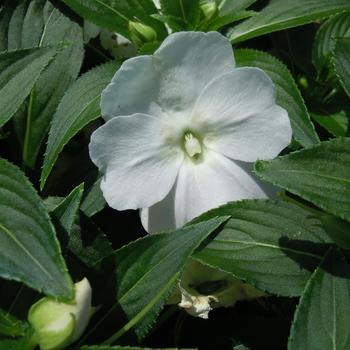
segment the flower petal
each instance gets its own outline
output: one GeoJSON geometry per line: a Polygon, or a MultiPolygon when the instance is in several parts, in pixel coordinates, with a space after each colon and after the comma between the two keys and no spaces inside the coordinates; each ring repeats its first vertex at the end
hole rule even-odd
{"type": "Polygon", "coordinates": [[[120,210],[148,207],[160,201],[168,194],[174,183],[179,169],[183,160],[183,151],[178,147],[174,147],[167,142],[163,123],[159,118],[143,114],[136,114],[131,116],[115,117],[96,130],[92,135],[89,147],[90,157],[104,175],[101,185],[104,197],[109,205],[114,208],[120,210]]]}
{"type": "Polygon", "coordinates": [[[218,76],[224,74],[233,70],[235,66],[232,47],[228,39],[219,33],[215,32],[204,33],[202,32],[179,32],[168,36],[154,55],[160,65],[158,69],[161,76],[160,83],[160,89],[158,99],[160,105],[167,111],[183,111],[192,108],[196,99],[207,84],[218,76]]]}
{"type": "Polygon", "coordinates": [[[288,114],[284,109],[276,105],[275,98],[274,86],[270,78],[261,69],[244,67],[236,69],[230,73],[223,75],[210,83],[202,92],[197,100],[192,113],[192,123],[198,132],[206,135],[203,141],[206,146],[233,159],[249,162],[253,162],[259,159],[271,159],[278,155],[291,141],[292,131],[288,114]]]}
{"type": "Polygon", "coordinates": [[[138,56],[125,61],[114,76],[110,84],[103,90],[101,97],[101,111],[103,118],[107,121],[116,116],[125,115],[129,115],[137,113],[149,113],[152,108],[150,106],[155,97],[158,90],[158,77],[153,68],[153,60],[152,56],[138,56]]]}
{"type": "Polygon", "coordinates": [[[107,120],[120,115],[128,115],[136,113],[144,113],[159,116],[164,113],[178,112],[191,110],[199,94],[208,83],[215,78],[234,69],[234,59],[231,45],[227,38],[216,32],[203,33],[199,32],[181,32],[169,35],[153,56],[140,56],[125,61],[113,78],[111,82],[103,92],[101,98],[101,104],[102,116],[107,120]]]}
{"type": "Polygon", "coordinates": [[[218,153],[206,149],[205,159],[202,163],[196,164],[187,159],[183,162],[173,189],[162,201],[147,209],[143,209],[141,213],[142,224],[148,232],[152,233],[179,227],[200,214],[208,210],[231,201],[246,199],[261,198],[266,198],[273,193],[270,186],[265,187],[251,172],[253,164],[238,161],[234,161],[218,153]]]}

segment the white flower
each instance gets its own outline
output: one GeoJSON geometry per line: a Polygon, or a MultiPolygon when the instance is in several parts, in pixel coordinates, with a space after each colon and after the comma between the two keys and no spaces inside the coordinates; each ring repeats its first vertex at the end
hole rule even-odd
{"type": "Polygon", "coordinates": [[[252,164],[258,159],[270,159],[275,157],[290,143],[292,131],[287,112],[276,104],[274,86],[270,78],[262,70],[255,68],[236,68],[230,42],[218,32],[181,32],[170,35],[153,55],[136,57],[126,60],[102,94],[101,109],[106,123],[92,134],[90,146],[90,157],[104,175],[100,187],[109,206],[119,210],[142,208],[141,218],[144,226],[149,232],[178,227],[205,211],[229,201],[252,198],[264,198],[268,194],[251,172],[252,164]]]}
{"type": "Polygon", "coordinates": [[[91,285],[85,277],[83,280],[75,284],[75,299],[73,303],[62,303],[48,297],[43,298],[30,307],[28,319],[36,334],[35,338],[40,346],[40,350],[56,350],[64,348],[78,339],[82,334],[89,322],[92,310],[91,303],[91,285]]]}

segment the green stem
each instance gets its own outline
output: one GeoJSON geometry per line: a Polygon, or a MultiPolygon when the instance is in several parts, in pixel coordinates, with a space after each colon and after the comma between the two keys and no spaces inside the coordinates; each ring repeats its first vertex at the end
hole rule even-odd
{"type": "Polygon", "coordinates": [[[31,92],[29,97],[29,101],[28,105],[26,122],[25,135],[23,145],[22,162],[23,167],[27,164],[28,160],[28,151],[30,135],[31,126],[32,118],[33,102],[34,104],[35,87],[34,87],[31,92]]]}

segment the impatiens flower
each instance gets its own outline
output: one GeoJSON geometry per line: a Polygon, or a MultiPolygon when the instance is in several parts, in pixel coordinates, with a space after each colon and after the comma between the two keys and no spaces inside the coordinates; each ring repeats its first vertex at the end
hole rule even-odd
{"type": "Polygon", "coordinates": [[[276,104],[274,85],[266,73],[256,68],[236,68],[231,43],[218,32],[181,32],[170,35],[154,54],[131,58],[123,64],[102,94],[101,103],[102,115],[106,122],[92,134],[90,146],[90,157],[104,175],[100,187],[109,206],[119,210],[142,208],[141,217],[143,225],[149,232],[178,227],[205,211],[229,201],[267,197],[267,191],[251,173],[252,165],[257,159],[273,159],[290,143],[292,131],[287,112],[276,104]]]}
{"type": "Polygon", "coordinates": [[[83,280],[75,284],[75,300],[71,303],[62,303],[48,297],[42,298],[31,307],[28,315],[28,319],[35,332],[35,338],[41,350],[54,350],[63,349],[78,339],[82,334],[89,322],[92,310],[91,303],[91,285],[85,277],[83,280]]]}

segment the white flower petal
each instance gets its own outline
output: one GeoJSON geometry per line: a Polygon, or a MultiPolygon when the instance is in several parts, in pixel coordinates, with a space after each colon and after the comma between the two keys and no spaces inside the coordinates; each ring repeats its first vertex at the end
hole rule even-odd
{"type": "Polygon", "coordinates": [[[103,118],[107,121],[116,116],[125,115],[129,115],[137,113],[150,113],[150,105],[154,104],[153,101],[158,90],[158,78],[153,68],[153,60],[152,56],[138,56],[125,61],[114,76],[110,84],[103,90],[101,97],[101,111],[103,118]]]}
{"type": "Polygon", "coordinates": [[[92,293],[91,286],[87,278],[83,278],[81,281],[75,284],[76,292],[74,309],[74,313],[76,320],[76,326],[74,334],[72,340],[73,341],[77,340],[82,334],[87,326],[89,322],[91,314],[91,305],[92,293]]]}
{"type": "Polygon", "coordinates": [[[208,85],[202,92],[197,100],[192,113],[192,123],[201,133],[206,135],[203,141],[206,146],[231,158],[248,162],[253,162],[259,159],[271,159],[278,155],[291,141],[292,131],[287,111],[275,104],[275,97],[274,86],[270,78],[261,69],[244,67],[236,69],[232,72],[219,77],[208,85]]]}
{"type": "Polygon", "coordinates": [[[159,202],[148,208],[141,209],[140,214],[141,221],[143,226],[147,232],[152,233],[170,230],[177,228],[175,218],[175,209],[174,205],[175,195],[175,184],[171,190],[163,200],[159,202]]]}
{"type": "Polygon", "coordinates": [[[174,184],[178,171],[183,160],[183,151],[178,147],[174,147],[168,143],[164,131],[164,125],[159,118],[141,114],[137,114],[130,116],[115,117],[96,130],[92,135],[89,147],[90,157],[104,175],[101,185],[104,197],[109,205],[114,208],[120,210],[148,207],[162,200],[168,193],[174,184]]]}
{"type": "Polygon", "coordinates": [[[107,120],[120,115],[128,115],[136,113],[143,113],[160,116],[165,113],[191,110],[199,94],[208,83],[215,78],[234,69],[234,59],[231,45],[227,38],[216,32],[205,33],[197,32],[181,32],[169,35],[153,56],[143,56],[135,57],[124,62],[113,78],[111,82],[103,92],[101,98],[101,104],[102,116],[107,120]]]}
{"type": "Polygon", "coordinates": [[[193,107],[196,99],[206,85],[218,76],[224,74],[233,70],[235,66],[232,47],[228,39],[219,33],[215,32],[204,33],[200,32],[179,32],[168,36],[154,55],[157,60],[157,68],[161,75],[158,100],[160,105],[167,111],[181,111],[188,110],[193,107]]]}
{"type": "Polygon", "coordinates": [[[204,212],[230,201],[245,199],[262,198],[267,198],[272,192],[270,186],[265,187],[251,172],[253,164],[231,160],[222,155],[207,149],[202,163],[198,164],[194,164],[191,160],[186,159],[182,165],[173,189],[162,201],[147,209],[142,209],[141,216],[142,223],[146,230],[151,233],[170,229],[181,226],[195,217],[204,212]]]}

